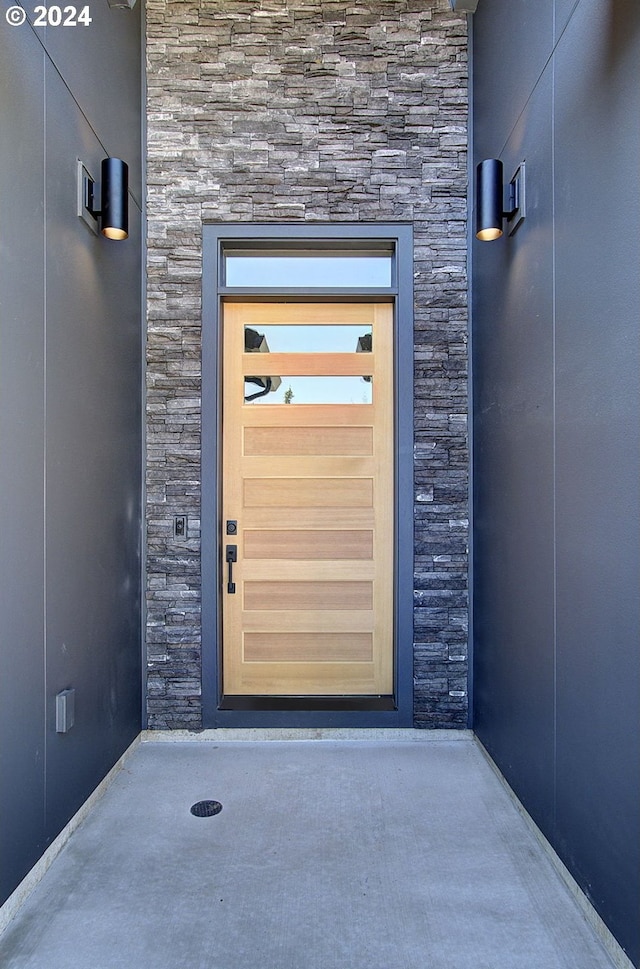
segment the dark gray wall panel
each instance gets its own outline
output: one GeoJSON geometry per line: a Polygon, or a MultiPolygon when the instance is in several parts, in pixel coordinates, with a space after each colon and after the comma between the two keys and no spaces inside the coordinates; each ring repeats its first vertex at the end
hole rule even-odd
{"type": "MultiPolygon", "coordinates": [[[[92,23],[88,26],[78,25],[72,28],[46,28],[47,49],[57,69],[83,113],[92,123],[107,154],[125,159],[130,167],[130,189],[140,205],[142,196],[140,119],[142,86],[140,72],[140,26],[143,4],[137,2],[133,10],[111,8],[104,1],[90,4],[92,23]]],[[[99,177],[99,168],[91,173],[99,177]]]]}
{"type": "MultiPolygon", "coordinates": [[[[513,128],[545,66],[553,40],[553,0],[511,0],[508,4],[481,0],[477,14],[471,19],[475,49],[482,51],[495,51],[485,82],[476,86],[473,93],[473,112],[476,123],[474,133],[476,157],[498,157],[511,134],[513,128]]],[[[484,60],[479,66],[482,71],[487,64],[484,60]]]]}
{"type": "Polygon", "coordinates": [[[557,43],[571,16],[579,4],[580,0],[555,0],[554,9],[555,41],[557,43]]]}
{"type": "Polygon", "coordinates": [[[3,203],[0,242],[0,521],[0,900],[1,904],[36,860],[44,844],[44,727],[43,478],[43,370],[43,142],[44,122],[42,50],[29,30],[10,30],[3,21],[0,31],[0,83],[3,134],[0,140],[0,197],[3,203]],[[20,797],[11,796],[19,783],[20,797]]]}
{"type": "Polygon", "coordinates": [[[640,480],[640,339],[640,276],[636,259],[640,250],[640,189],[637,175],[640,158],[640,94],[640,8],[632,3],[603,4],[597,0],[582,0],[556,52],[556,110],[555,114],[557,238],[556,283],[557,333],[557,598],[558,674],[557,699],[558,842],[616,932],[636,954],[640,949],[640,836],[640,705],[638,647],[640,640],[640,531],[638,519],[638,484],[640,480]]]}
{"type": "Polygon", "coordinates": [[[527,187],[535,201],[525,222],[512,237],[476,246],[474,299],[475,531],[475,658],[476,730],[495,759],[511,772],[513,786],[539,824],[548,826],[553,816],[553,678],[554,674],[553,581],[553,306],[548,281],[552,274],[551,77],[545,75],[530,99],[504,153],[505,171],[511,171],[526,158],[527,187]]]}
{"type": "Polygon", "coordinates": [[[639,133],[640,8],[630,0],[555,0],[556,48],[549,40],[547,21],[534,22],[535,3],[509,40],[516,51],[527,45],[547,67],[539,78],[525,55],[521,67],[505,51],[495,26],[514,15],[511,0],[484,0],[474,18],[475,144],[479,158],[506,140],[503,156],[507,177],[521,158],[526,159],[527,220],[511,241],[475,246],[473,275],[475,535],[474,568],[476,730],[505,776],[635,964],[640,961],[640,619],[640,534],[638,488],[640,477],[640,279],[637,263],[640,241],[639,133]]]}
{"type": "MultiPolygon", "coordinates": [[[[46,51],[58,36],[60,62],[72,62],[81,27],[40,29],[4,27],[0,31],[0,105],[2,112],[0,175],[2,218],[0,241],[0,489],[2,496],[0,570],[0,903],[7,897],[133,739],[140,729],[141,355],[141,224],[139,207],[131,210],[131,239],[119,245],[95,236],[76,216],[76,158],[83,158],[96,174],[117,115],[104,75],[82,67],[92,98],[70,93],[46,51]],[[55,694],[66,686],[77,689],[76,725],[64,736],[55,732],[55,694]]],[[[104,20],[102,56],[95,52],[96,65],[110,57],[115,80],[110,88],[122,99],[129,83],[133,92],[120,117],[120,144],[140,157],[139,77],[132,67],[132,51],[139,51],[138,16],[130,20],[128,42],[104,20]],[[120,46],[127,69],[118,74],[120,46]]]]}
{"type": "Polygon", "coordinates": [[[140,701],[139,609],[141,436],[140,431],[140,212],[132,206],[130,239],[118,244],[94,235],[75,215],[75,159],[89,150],[89,163],[101,153],[92,133],[55,70],[47,73],[47,115],[61,120],[49,134],[47,149],[47,309],[46,340],[47,356],[46,527],[48,732],[47,824],[52,836],[69,818],[139,730],[140,701]],[[68,735],[55,735],[54,694],[70,686],[76,689],[76,723],[68,735]]]}

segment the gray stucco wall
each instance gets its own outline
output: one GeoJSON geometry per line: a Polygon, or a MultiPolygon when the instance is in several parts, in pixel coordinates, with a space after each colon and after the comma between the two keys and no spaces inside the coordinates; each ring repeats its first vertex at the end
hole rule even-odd
{"type": "Polygon", "coordinates": [[[0,903],[4,901],[140,730],[141,300],[140,12],[112,11],[103,3],[91,5],[92,25],[70,28],[9,27],[3,15],[0,31],[0,104],[3,121],[0,145],[0,442],[0,632],[0,903]],[[130,239],[118,245],[97,237],[76,217],[76,160],[81,157],[95,175],[106,153],[128,160],[131,178],[130,239]],[[65,735],[55,733],[55,694],[68,687],[76,690],[76,725],[65,735]]]}
{"type": "Polygon", "coordinates": [[[201,238],[203,221],[231,222],[412,222],[415,235],[415,372],[417,393],[415,432],[415,722],[420,726],[466,726],[467,714],[466,184],[467,71],[465,18],[452,13],[448,0],[279,0],[266,6],[242,0],[211,6],[202,2],[151,0],[147,3],[149,287],[148,320],[148,628],[148,713],[150,727],[201,728],[200,441],[201,238]],[[173,515],[188,514],[191,525],[186,542],[173,539],[173,515]]]}
{"type": "Polygon", "coordinates": [[[640,961],[640,690],[639,539],[640,279],[636,265],[640,245],[639,132],[640,10],[635,2],[482,0],[473,21],[475,159],[502,156],[507,177],[526,158],[527,220],[512,238],[474,246],[473,305],[475,524],[475,728],[514,790],[633,960],[640,961]]]}

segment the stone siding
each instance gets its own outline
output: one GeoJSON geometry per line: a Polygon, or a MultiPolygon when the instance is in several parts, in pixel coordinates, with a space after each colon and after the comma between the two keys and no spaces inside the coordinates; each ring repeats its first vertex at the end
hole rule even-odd
{"type": "Polygon", "coordinates": [[[452,13],[448,0],[147,0],[148,166],[148,428],[147,432],[148,698],[149,727],[200,728],[200,410],[201,244],[203,221],[412,222],[415,236],[415,725],[427,727],[465,727],[467,715],[467,540],[466,227],[467,43],[465,19],[452,13]],[[189,532],[184,540],[173,537],[173,516],[189,515],[189,532]]]}

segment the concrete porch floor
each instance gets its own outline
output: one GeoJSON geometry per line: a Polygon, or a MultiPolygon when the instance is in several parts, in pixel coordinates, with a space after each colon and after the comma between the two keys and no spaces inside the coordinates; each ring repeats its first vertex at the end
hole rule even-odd
{"type": "Polygon", "coordinates": [[[0,964],[7,969],[369,969],[609,969],[614,963],[474,741],[467,737],[453,740],[383,741],[143,742],[133,752],[101,800],[74,834],[0,939],[0,964]],[[207,819],[191,816],[190,805],[204,798],[221,801],[223,812],[207,819]]]}

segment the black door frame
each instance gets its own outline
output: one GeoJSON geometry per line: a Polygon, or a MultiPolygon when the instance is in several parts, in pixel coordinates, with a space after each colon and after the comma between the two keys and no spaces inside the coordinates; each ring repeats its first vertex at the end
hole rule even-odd
{"type": "Polygon", "coordinates": [[[202,599],[202,693],[203,727],[408,727],[413,723],[413,250],[413,233],[411,224],[369,223],[365,224],[205,223],[203,229],[202,336],[201,558],[202,599]],[[244,705],[235,701],[231,710],[221,691],[221,668],[220,549],[222,544],[220,506],[220,416],[221,316],[223,299],[252,295],[276,299],[284,297],[342,299],[390,298],[394,301],[395,465],[396,510],[394,587],[395,689],[393,700],[304,698],[248,699],[244,705]],[[308,247],[362,250],[381,246],[393,251],[391,286],[387,287],[278,288],[226,287],[224,277],[224,252],[242,247],[300,249],[308,247]]]}

